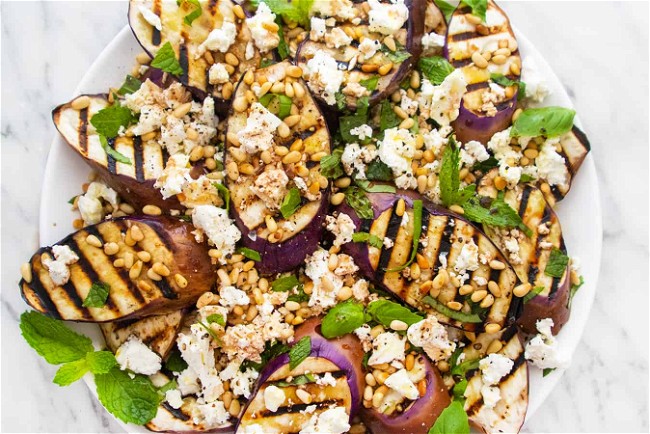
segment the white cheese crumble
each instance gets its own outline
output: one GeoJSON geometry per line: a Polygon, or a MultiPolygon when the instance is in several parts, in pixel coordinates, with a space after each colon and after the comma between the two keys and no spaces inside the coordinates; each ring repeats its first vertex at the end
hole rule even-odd
{"type": "Polygon", "coordinates": [[[144,6],[139,6],[139,11],[146,22],[155,27],[158,31],[162,31],[162,23],[160,17],[155,13],[148,8],[144,6]]]}
{"type": "Polygon", "coordinates": [[[140,136],[153,131],[160,129],[166,118],[166,114],[163,108],[158,105],[146,105],[140,108],[140,115],[138,123],[132,130],[134,135],[140,136]]]}
{"type": "Polygon", "coordinates": [[[436,86],[424,78],[422,84],[419,101],[421,114],[434,120],[441,126],[447,126],[458,117],[462,98],[467,90],[467,82],[461,69],[457,69],[448,75],[440,85],[436,86]]]}
{"type": "Polygon", "coordinates": [[[445,43],[445,35],[440,35],[432,31],[431,33],[423,35],[421,42],[424,49],[425,50],[438,49],[443,47],[445,43]]]}
{"type": "Polygon", "coordinates": [[[368,352],[372,350],[372,338],[370,334],[371,330],[371,326],[365,324],[360,327],[354,330],[354,333],[359,339],[361,341],[364,352],[368,352]]]}
{"type": "Polygon", "coordinates": [[[415,137],[406,129],[391,128],[385,131],[383,140],[379,142],[379,148],[378,153],[379,157],[386,165],[390,167],[395,178],[395,182],[398,188],[412,189],[417,187],[417,182],[413,174],[411,163],[416,151],[415,137]]]}
{"type": "Polygon", "coordinates": [[[152,375],[161,370],[161,357],[153,351],[138,338],[132,336],[118,348],[115,354],[117,362],[122,370],[129,370],[137,374],[152,375]]]}
{"type": "Polygon", "coordinates": [[[276,16],[266,4],[267,3],[261,2],[258,6],[254,16],[246,19],[246,23],[250,29],[252,37],[257,47],[261,53],[265,53],[279,46],[280,38],[277,31],[275,32],[270,31],[269,28],[274,28],[276,16]]]}
{"type": "Polygon", "coordinates": [[[466,166],[470,167],[479,162],[482,162],[489,159],[489,154],[483,144],[477,141],[470,141],[465,143],[460,151],[460,156],[461,160],[466,166]]]}
{"type": "Polygon", "coordinates": [[[378,32],[387,35],[392,35],[401,29],[408,19],[409,11],[403,0],[395,0],[391,3],[383,3],[378,0],[369,0],[368,3],[370,9],[368,13],[369,21],[369,30],[372,32],[378,32]]]}
{"type": "Polygon", "coordinates": [[[77,200],[77,205],[84,223],[88,225],[100,223],[104,217],[104,212],[100,199],[103,199],[109,202],[115,209],[118,205],[118,197],[117,192],[104,184],[99,182],[91,182],[85,194],[80,196],[77,200]]]}
{"type": "Polygon", "coordinates": [[[330,55],[321,49],[307,63],[305,73],[308,80],[308,84],[311,90],[321,96],[327,104],[332,105],[336,103],[335,95],[339,90],[344,80],[344,72],[338,69],[338,65],[335,59],[330,55]]]}
{"type": "Polygon", "coordinates": [[[395,361],[403,361],[405,358],[405,348],[406,338],[401,337],[399,334],[392,332],[384,332],[377,336],[373,341],[372,345],[373,351],[368,360],[368,364],[372,366],[395,361]]]}
{"type": "Polygon", "coordinates": [[[326,220],[327,224],[326,229],[332,233],[336,237],[332,244],[337,247],[352,241],[352,236],[355,231],[356,227],[353,221],[349,215],[345,213],[340,213],[335,217],[327,215],[326,220]]]}
{"type": "Polygon", "coordinates": [[[538,176],[547,181],[549,185],[567,185],[568,171],[566,167],[564,157],[557,153],[555,146],[559,142],[559,138],[555,138],[546,140],[535,160],[535,165],[537,169],[538,176]]]}
{"type": "Polygon", "coordinates": [[[345,407],[341,406],[330,408],[319,414],[312,415],[308,422],[301,429],[300,434],[322,433],[335,434],[341,434],[348,431],[350,429],[349,420],[349,416],[346,411],[345,407]]]}
{"type": "Polygon", "coordinates": [[[176,390],[168,390],[165,394],[165,399],[170,406],[175,409],[179,409],[183,404],[183,399],[182,401],[181,393],[179,390],[175,389],[176,390]]]}
{"type": "Polygon", "coordinates": [[[419,397],[419,393],[417,388],[410,378],[406,369],[401,369],[390,375],[385,381],[384,384],[391,389],[395,390],[397,392],[402,396],[407,399],[414,400],[419,397]]]}
{"type": "Polygon", "coordinates": [[[237,34],[237,30],[235,24],[231,22],[224,21],[221,28],[213,29],[208,35],[205,41],[198,46],[195,58],[201,57],[207,50],[214,51],[219,51],[222,53],[226,53],[235,41],[237,34]]]}
{"type": "Polygon", "coordinates": [[[479,368],[481,372],[483,383],[490,386],[498,384],[502,378],[510,372],[514,366],[514,362],[506,356],[496,353],[494,353],[487,356],[479,361],[479,368]]]}
{"type": "Polygon", "coordinates": [[[266,409],[272,412],[276,412],[278,409],[284,402],[286,398],[284,391],[280,388],[273,385],[271,385],[265,388],[263,397],[266,409]]]}
{"type": "Polygon", "coordinates": [[[43,265],[48,269],[49,275],[55,285],[60,286],[64,285],[70,280],[70,271],[68,266],[78,261],[79,257],[66,245],[56,245],[52,247],[52,253],[55,259],[45,258],[42,261],[43,265]]]}
{"type": "Polygon", "coordinates": [[[243,373],[240,368],[241,364],[237,360],[233,360],[224,369],[219,372],[219,376],[222,381],[230,381],[230,389],[235,396],[242,396],[247,399],[250,397],[255,381],[259,376],[259,372],[251,368],[247,368],[243,373]]]}
{"type": "Polygon", "coordinates": [[[353,4],[350,0],[314,0],[310,13],[319,15],[323,17],[336,17],[342,20],[353,20],[356,16],[356,10],[353,4]]]}
{"type": "Polygon", "coordinates": [[[352,42],[352,38],[347,35],[341,28],[335,27],[328,33],[326,33],[324,37],[327,47],[332,48],[338,48],[342,46],[348,46],[352,42]]]}
{"type": "Polygon", "coordinates": [[[184,187],[193,180],[190,175],[189,160],[189,156],[182,154],[175,154],[170,157],[167,162],[162,174],[157,179],[154,185],[154,187],[159,189],[163,199],[167,199],[182,192],[184,187]]]}
{"type": "Polygon", "coordinates": [[[362,124],[350,130],[350,134],[359,137],[360,140],[364,140],[368,138],[372,137],[373,132],[372,127],[367,124],[362,124]]]}
{"type": "Polygon", "coordinates": [[[316,384],[323,386],[330,386],[334,387],[337,383],[335,378],[334,377],[330,372],[326,372],[325,374],[321,376],[317,376],[316,380],[316,384]]]}
{"type": "Polygon", "coordinates": [[[528,56],[524,57],[522,65],[521,80],[526,83],[526,98],[527,98],[534,102],[539,103],[543,102],[548,95],[550,95],[550,89],[543,75],[538,71],[538,66],[532,57],[528,56]]]}
{"type": "Polygon", "coordinates": [[[198,424],[203,423],[207,429],[210,429],[222,426],[230,419],[230,413],[225,408],[223,401],[215,401],[204,404],[197,404],[192,407],[192,411],[193,423],[198,424]]]}
{"type": "Polygon", "coordinates": [[[401,99],[400,103],[400,107],[410,116],[414,116],[417,111],[419,104],[417,100],[410,98],[407,94],[407,92],[400,88],[401,99]]]}
{"type": "Polygon", "coordinates": [[[483,385],[480,390],[483,400],[484,406],[489,409],[494,408],[501,399],[501,393],[499,388],[487,385],[483,385]]]}
{"type": "Polygon", "coordinates": [[[244,291],[238,289],[233,286],[226,286],[219,289],[220,298],[219,302],[222,306],[230,308],[234,308],[236,306],[244,306],[250,304],[250,299],[244,291]]]}
{"type": "Polygon", "coordinates": [[[344,254],[338,254],[338,266],[333,272],[329,270],[328,264],[330,255],[328,251],[319,249],[305,259],[305,274],[314,282],[314,287],[308,305],[316,310],[323,310],[333,306],[337,303],[336,296],[343,286],[343,281],[342,276],[352,274],[358,270],[351,257],[344,254]]]}
{"type": "Polygon", "coordinates": [[[410,326],[407,331],[407,336],[410,342],[415,346],[423,348],[426,353],[434,362],[448,359],[456,348],[456,344],[450,341],[448,335],[446,328],[440,324],[435,316],[429,315],[427,318],[410,326]]]}
{"type": "Polygon", "coordinates": [[[251,191],[263,201],[267,209],[274,211],[280,209],[282,202],[288,191],[287,186],[289,179],[286,173],[283,169],[275,169],[271,166],[267,166],[269,169],[259,175],[255,181],[254,185],[251,187],[251,191]]]}
{"type": "Polygon", "coordinates": [[[537,320],[536,326],[539,333],[528,342],[525,351],[525,358],[540,369],[552,369],[562,367],[566,364],[566,360],[557,352],[557,342],[553,336],[551,329],[555,322],[550,318],[537,320]]]}
{"type": "MultiPolygon", "coordinates": [[[[214,351],[209,333],[200,324],[193,324],[188,332],[179,333],[177,340],[177,346],[179,349],[182,357],[188,365],[188,366],[181,376],[185,375],[184,382],[193,383],[190,379],[193,375],[196,379],[195,382],[200,385],[200,394],[205,402],[212,402],[217,400],[224,392],[223,383],[219,377],[216,367],[216,363],[214,351]]],[[[183,385],[179,382],[182,391],[183,385]]]]}
{"type": "Polygon", "coordinates": [[[365,37],[360,43],[358,47],[358,60],[361,62],[365,61],[373,57],[380,48],[381,44],[380,42],[371,38],[365,37]]]}
{"type": "Polygon", "coordinates": [[[267,150],[274,146],[274,134],[278,127],[282,122],[279,118],[266,109],[262,104],[256,102],[251,105],[251,111],[247,119],[246,126],[237,133],[237,137],[240,143],[240,148],[249,154],[253,154],[267,150]]]}
{"type": "Polygon", "coordinates": [[[192,211],[192,220],[193,224],[198,230],[194,232],[197,237],[197,241],[201,242],[204,234],[207,236],[209,243],[222,252],[220,260],[222,264],[225,263],[225,257],[233,253],[235,249],[235,244],[241,239],[241,233],[234,223],[234,221],[229,218],[227,210],[210,205],[199,205],[192,211]]]}
{"type": "Polygon", "coordinates": [[[377,151],[374,149],[370,149],[366,147],[362,147],[356,143],[347,144],[341,157],[341,162],[347,175],[351,175],[356,171],[355,179],[366,179],[366,164],[369,163],[377,157],[377,151]]]}
{"type": "Polygon", "coordinates": [[[326,23],[324,19],[320,18],[313,16],[315,17],[311,17],[310,24],[311,24],[310,29],[311,27],[310,34],[310,40],[317,42],[325,36],[326,30],[326,23]]]}
{"type": "Polygon", "coordinates": [[[210,67],[208,75],[209,75],[209,83],[214,85],[219,84],[224,84],[230,80],[230,75],[226,69],[225,64],[221,63],[215,63],[210,67]]]}
{"type": "Polygon", "coordinates": [[[470,239],[469,242],[465,243],[455,261],[454,270],[458,273],[459,277],[463,282],[469,278],[467,271],[476,271],[479,267],[479,255],[478,246],[475,244],[473,239],[470,239]]]}

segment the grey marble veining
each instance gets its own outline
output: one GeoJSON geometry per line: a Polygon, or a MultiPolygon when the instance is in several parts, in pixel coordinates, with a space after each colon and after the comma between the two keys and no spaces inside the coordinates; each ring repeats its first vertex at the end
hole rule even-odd
{"type": "MultiPolygon", "coordinates": [[[[524,432],[648,432],[648,272],[648,3],[633,2],[537,2],[505,2],[504,7],[519,30],[525,33],[547,59],[569,91],[591,142],[599,177],[604,223],[603,258],[595,303],[582,340],[565,375],[539,411],[524,428],[524,432]]],[[[2,156],[1,192],[2,196],[2,289],[0,311],[2,315],[2,418],[0,428],[3,432],[121,432],[121,428],[103,409],[82,382],[62,389],[51,383],[56,368],[41,360],[21,339],[16,319],[26,308],[17,291],[20,265],[38,246],[39,196],[48,149],[55,131],[49,118],[52,107],[71,98],[73,90],[94,59],[126,22],[126,2],[1,2],[2,22],[2,119],[0,133],[2,156]]]]}

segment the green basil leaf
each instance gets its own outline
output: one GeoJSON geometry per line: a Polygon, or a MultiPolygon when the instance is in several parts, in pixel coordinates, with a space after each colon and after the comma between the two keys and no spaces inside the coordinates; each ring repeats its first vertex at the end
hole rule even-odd
{"type": "Polygon", "coordinates": [[[450,403],[448,407],[444,409],[440,415],[436,420],[433,426],[429,429],[428,434],[469,434],[470,430],[468,417],[461,402],[457,400],[455,400],[450,403]]]}
{"type": "MultiPolygon", "coordinates": [[[[340,133],[343,139],[348,143],[354,143],[359,142],[359,138],[357,136],[350,134],[351,130],[367,123],[367,116],[363,115],[353,114],[355,115],[343,116],[339,118],[339,123],[340,133]]],[[[369,141],[368,137],[365,141],[369,141]]]]}
{"type": "Polygon", "coordinates": [[[391,322],[394,320],[399,320],[404,322],[409,326],[423,320],[423,316],[414,313],[403,305],[387,300],[380,299],[372,302],[367,306],[367,311],[374,321],[383,325],[386,327],[390,327],[391,322]]]}
{"type": "Polygon", "coordinates": [[[296,293],[290,295],[287,299],[289,301],[294,301],[298,303],[308,302],[310,300],[310,296],[304,292],[304,287],[301,283],[295,291],[296,293]]]}
{"type": "Polygon", "coordinates": [[[207,324],[215,323],[223,327],[225,327],[226,323],[225,318],[220,314],[210,314],[205,320],[209,323],[207,324]]]}
{"type": "Polygon", "coordinates": [[[367,165],[366,172],[366,178],[371,181],[390,181],[393,179],[393,175],[392,171],[389,166],[388,166],[379,159],[375,159],[367,165]]]}
{"type": "Polygon", "coordinates": [[[359,179],[355,181],[355,185],[356,184],[365,191],[369,193],[395,193],[396,189],[393,185],[383,184],[373,184],[366,180],[359,179]]]}
{"type": "Polygon", "coordinates": [[[134,77],[130,75],[127,75],[125,81],[122,85],[118,91],[118,95],[123,95],[130,94],[134,93],[140,89],[142,83],[139,79],[134,77]]]}
{"type": "Polygon", "coordinates": [[[517,81],[510,79],[504,75],[496,73],[491,73],[490,79],[494,82],[504,87],[508,86],[512,86],[516,85],[518,88],[518,94],[517,99],[521,100],[525,98],[526,90],[526,84],[522,81],[517,81]]]}
{"type": "Polygon", "coordinates": [[[463,0],[462,3],[470,7],[472,11],[472,14],[480,18],[481,18],[482,22],[486,22],[487,0],[463,0]]]}
{"type": "Polygon", "coordinates": [[[347,188],[345,196],[346,202],[356,213],[360,218],[365,219],[370,219],[374,218],[374,213],[370,201],[361,188],[354,186],[350,186],[352,187],[347,188]]]}
{"type": "Polygon", "coordinates": [[[83,307],[90,307],[99,308],[103,307],[106,303],[110,290],[110,285],[104,282],[94,282],[91,286],[88,294],[83,302],[83,307]]]}
{"type": "Polygon", "coordinates": [[[522,298],[523,302],[523,303],[527,303],[538,295],[544,290],[544,286],[538,286],[533,288],[522,298]]]}
{"type": "Polygon", "coordinates": [[[481,205],[479,199],[475,197],[467,201],[462,205],[464,212],[464,217],[474,222],[491,226],[510,228],[518,228],[528,236],[532,236],[532,231],[523,222],[518,213],[503,200],[503,193],[501,192],[496,199],[493,200],[489,208],[486,208],[481,205]]]}
{"type": "Polygon", "coordinates": [[[365,323],[364,306],[358,303],[349,301],[338,304],[328,311],[322,321],[321,328],[321,332],[325,338],[330,339],[350,333],[361,326],[365,323]]]}
{"type": "Polygon", "coordinates": [[[60,386],[66,386],[71,384],[82,378],[89,369],[87,363],[85,359],[81,359],[76,361],[70,362],[63,365],[58,369],[54,377],[53,382],[60,386]]]}
{"type": "Polygon", "coordinates": [[[182,358],[181,354],[177,349],[173,349],[170,353],[165,363],[165,369],[172,372],[181,372],[187,368],[188,366],[184,359],[182,358]]]}
{"type": "Polygon", "coordinates": [[[126,373],[115,367],[107,373],[95,375],[96,388],[99,400],[109,412],[124,422],[144,425],[156,416],[160,400],[158,393],[148,377],[141,375],[137,375],[133,378],[126,373]]]}
{"type": "Polygon", "coordinates": [[[282,216],[286,219],[293,215],[297,211],[301,204],[300,192],[297,187],[292,187],[289,191],[285,197],[281,205],[280,209],[282,216]]]}
{"type": "Polygon", "coordinates": [[[468,360],[456,365],[451,371],[452,375],[464,376],[467,372],[478,369],[480,360],[478,358],[473,360],[468,360]]]}
{"type": "Polygon", "coordinates": [[[522,136],[529,137],[536,137],[540,136],[553,137],[561,136],[571,130],[576,112],[573,110],[560,107],[544,107],[542,108],[531,108],[524,110],[514,122],[510,133],[511,137],[518,137],[522,136]]]}
{"type": "Polygon", "coordinates": [[[567,268],[569,261],[569,257],[559,249],[553,248],[550,254],[549,259],[546,265],[545,270],[545,274],[550,277],[561,278],[564,274],[567,268]]]}
{"type": "Polygon", "coordinates": [[[446,59],[440,56],[422,57],[418,62],[418,68],[423,75],[434,85],[440,85],[448,75],[450,75],[455,69],[446,59]]]}
{"type": "Polygon", "coordinates": [[[434,308],[438,312],[452,319],[465,323],[482,323],[482,320],[478,314],[461,312],[453,310],[449,308],[445,305],[441,303],[437,300],[428,295],[422,298],[422,302],[427,304],[434,308]]]}
{"type": "Polygon", "coordinates": [[[117,136],[121,127],[125,128],[138,119],[133,114],[129,108],[117,105],[113,105],[100,110],[91,117],[90,122],[95,128],[98,134],[106,138],[112,138],[117,136]]]}
{"type": "Polygon", "coordinates": [[[311,351],[311,336],[305,336],[299,340],[296,344],[291,347],[289,351],[289,356],[290,362],[289,366],[291,370],[295,369],[301,363],[310,355],[311,351]]]}
{"type": "Polygon", "coordinates": [[[168,41],[159,49],[151,63],[151,67],[157,68],[176,76],[180,76],[184,74],[184,71],[177,58],[171,43],[168,41]]]}
{"type": "Polygon", "coordinates": [[[380,249],[383,247],[383,240],[376,235],[365,232],[355,232],[352,236],[352,242],[359,242],[366,243],[373,247],[380,249]]]}
{"type": "Polygon", "coordinates": [[[107,139],[103,135],[99,135],[100,143],[107,155],[111,157],[117,161],[122,163],[131,165],[132,163],[130,159],[119,152],[113,148],[109,145],[107,139]]]}
{"type": "Polygon", "coordinates": [[[454,12],[456,8],[456,7],[443,0],[434,0],[435,3],[444,15],[447,22],[449,22],[451,17],[454,12]]]}
{"type": "Polygon", "coordinates": [[[325,155],[320,161],[320,171],[322,175],[330,179],[336,179],[343,176],[345,174],[343,169],[341,165],[341,157],[343,153],[343,149],[337,148],[329,155],[325,155]]]}
{"type": "Polygon", "coordinates": [[[286,292],[300,285],[300,283],[295,275],[288,275],[290,276],[281,277],[273,281],[271,287],[273,291],[278,292],[286,292]]]}
{"type": "Polygon", "coordinates": [[[391,102],[387,99],[382,101],[380,108],[380,131],[384,131],[391,128],[397,127],[401,122],[401,120],[394,111],[391,102]]]}
{"type": "Polygon", "coordinates": [[[245,257],[252,260],[257,262],[261,261],[261,254],[258,252],[252,249],[244,247],[241,247],[236,250],[245,257]]]}
{"type": "Polygon", "coordinates": [[[370,91],[374,91],[377,88],[379,80],[379,76],[373,76],[369,78],[364,80],[359,81],[359,84],[364,87],[370,91]]]}
{"type": "Polygon", "coordinates": [[[86,360],[89,370],[94,374],[103,374],[107,373],[114,367],[118,364],[116,359],[113,353],[109,351],[94,351],[96,352],[91,352],[86,355],[86,360]]]}
{"type": "Polygon", "coordinates": [[[465,399],[464,394],[466,390],[468,383],[467,379],[465,378],[461,378],[461,380],[457,383],[456,383],[452,389],[452,393],[455,400],[460,400],[458,401],[464,402],[465,399]]]}

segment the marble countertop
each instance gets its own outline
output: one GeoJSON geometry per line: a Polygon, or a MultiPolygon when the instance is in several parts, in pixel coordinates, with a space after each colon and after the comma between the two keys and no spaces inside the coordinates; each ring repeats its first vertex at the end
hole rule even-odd
{"type": "MultiPolygon", "coordinates": [[[[515,24],[537,46],[566,86],[591,141],[599,178],[604,224],[604,241],[598,292],[585,333],[570,366],[549,398],[524,428],[524,432],[648,432],[648,271],[648,4],[644,2],[535,2],[501,2],[515,24]]],[[[2,194],[1,415],[1,432],[122,432],[121,428],[93,397],[82,382],[61,389],[51,382],[55,371],[26,345],[19,334],[18,315],[27,308],[17,291],[19,267],[38,246],[39,195],[48,149],[55,131],[49,118],[52,107],[71,98],[75,87],[100,51],[126,23],[126,2],[95,2],[2,2],[2,104],[2,194]]]]}

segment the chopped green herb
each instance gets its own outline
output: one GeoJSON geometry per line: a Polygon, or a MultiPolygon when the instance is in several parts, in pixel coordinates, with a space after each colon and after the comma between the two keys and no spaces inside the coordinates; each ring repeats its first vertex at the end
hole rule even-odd
{"type": "Polygon", "coordinates": [[[369,193],[395,193],[396,189],[393,185],[385,184],[373,184],[366,180],[358,179],[354,182],[365,191],[369,193]]]}
{"type": "Polygon", "coordinates": [[[452,15],[456,8],[456,7],[443,0],[434,0],[435,3],[444,15],[447,22],[449,22],[452,15]]]}
{"type": "Polygon", "coordinates": [[[564,274],[567,268],[569,261],[569,257],[559,249],[553,248],[551,251],[548,261],[545,268],[545,274],[550,277],[561,278],[564,274]]]}
{"type": "Polygon", "coordinates": [[[275,21],[279,28],[278,30],[279,42],[277,49],[277,51],[282,61],[283,60],[290,56],[290,51],[287,43],[284,36],[283,24],[281,18],[278,16],[275,21]]]}
{"type": "Polygon", "coordinates": [[[165,369],[172,372],[181,372],[187,368],[188,366],[184,359],[182,358],[181,354],[177,349],[173,349],[170,353],[165,363],[165,369]]]}
{"type": "Polygon", "coordinates": [[[479,199],[475,197],[465,202],[462,206],[464,210],[464,217],[474,222],[491,226],[510,228],[518,228],[528,236],[532,236],[532,230],[526,226],[517,212],[504,201],[504,195],[502,191],[487,209],[482,206],[479,199]]]}
{"type": "Polygon", "coordinates": [[[107,373],[114,367],[118,364],[116,359],[113,353],[109,351],[96,351],[87,353],[85,359],[87,363],[88,367],[93,374],[102,374],[107,373]]]}
{"type": "Polygon", "coordinates": [[[468,372],[479,368],[479,358],[474,360],[468,360],[454,366],[451,371],[452,375],[456,375],[463,376],[468,372]]]}
{"type": "Polygon", "coordinates": [[[464,402],[465,399],[464,394],[466,390],[468,383],[467,379],[465,378],[461,378],[461,380],[453,386],[452,391],[453,396],[455,400],[458,400],[464,402]]]}
{"type": "Polygon", "coordinates": [[[392,106],[389,100],[386,99],[382,101],[380,108],[380,131],[384,131],[391,128],[397,127],[401,122],[401,120],[394,111],[392,106]]]}
{"type": "Polygon", "coordinates": [[[480,18],[481,18],[482,22],[486,22],[487,0],[463,0],[462,3],[470,7],[472,11],[472,14],[480,18]]]}
{"type": "Polygon", "coordinates": [[[339,91],[335,93],[335,97],[336,103],[338,110],[343,111],[346,109],[347,105],[347,99],[345,95],[341,92],[339,91]]]}
{"type": "Polygon", "coordinates": [[[168,41],[159,49],[150,65],[155,68],[162,70],[176,76],[180,76],[184,74],[184,71],[177,58],[171,43],[168,41]]]}
{"type": "Polygon", "coordinates": [[[409,260],[404,264],[398,267],[386,270],[388,272],[398,272],[411,265],[410,264],[414,261],[416,257],[422,230],[422,224],[423,204],[422,200],[413,200],[413,243],[409,260]]]}
{"type": "Polygon", "coordinates": [[[134,93],[140,89],[142,83],[139,79],[134,77],[130,75],[127,75],[125,81],[118,91],[118,95],[123,95],[130,94],[134,93]]]}
{"type": "Polygon", "coordinates": [[[364,308],[361,304],[351,301],[347,301],[338,304],[328,311],[321,324],[321,331],[324,337],[329,339],[344,335],[352,332],[356,329],[362,326],[365,322],[364,308]]]}
{"type": "Polygon", "coordinates": [[[272,383],[277,387],[281,387],[298,386],[316,382],[316,377],[311,374],[303,374],[301,375],[295,376],[289,381],[279,381],[272,383]]]}
{"type": "Polygon", "coordinates": [[[397,46],[396,50],[394,51],[389,48],[384,44],[381,45],[380,51],[386,55],[390,61],[394,64],[399,64],[411,57],[411,54],[401,46],[397,46]]]}
{"type": "Polygon", "coordinates": [[[336,179],[343,176],[345,174],[342,166],[341,165],[341,157],[343,153],[343,149],[337,148],[329,155],[325,155],[320,161],[320,171],[322,175],[330,179],[336,179]]]}
{"type": "Polygon", "coordinates": [[[543,369],[543,377],[545,377],[555,370],[557,368],[547,368],[543,369]]]}
{"type": "Polygon", "coordinates": [[[363,190],[356,186],[352,186],[346,189],[345,196],[346,202],[356,213],[360,218],[365,219],[370,219],[374,218],[374,213],[370,201],[366,195],[363,190]]]}
{"type": "Polygon", "coordinates": [[[544,107],[542,108],[529,108],[523,111],[514,122],[510,134],[511,137],[518,137],[522,136],[529,137],[536,137],[540,136],[553,137],[560,136],[571,130],[576,112],[573,110],[560,107],[544,107]]]}
{"type": "Polygon", "coordinates": [[[366,352],[362,360],[362,366],[367,369],[368,365],[369,358],[370,356],[370,352],[366,352]]]}
{"type": "Polygon", "coordinates": [[[291,98],[283,94],[279,94],[267,93],[259,99],[259,103],[265,107],[272,113],[276,115],[281,119],[285,119],[286,117],[290,115],[291,110],[292,102],[291,98]]]}
{"type": "Polygon", "coordinates": [[[393,175],[392,171],[389,166],[388,166],[379,159],[371,161],[367,166],[366,171],[366,178],[371,181],[390,181],[393,179],[393,175]]]}
{"type": "Polygon", "coordinates": [[[91,286],[87,295],[82,304],[85,307],[101,308],[105,305],[109,294],[110,289],[110,285],[104,282],[94,282],[91,286]]]}
{"type": "Polygon", "coordinates": [[[487,160],[474,164],[471,169],[473,171],[480,171],[484,173],[486,173],[490,170],[494,168],[498,167],[498,161],[495,157],[490,156],[487,160]]]}
{"type": "Polygon", "coordinates": [[[161,387],[157,389],[159,393],[164,395],[167,391],[174,390],[178,388],[178,384],[176,380],[174,379],[169,381],[164,385],[161,387]]]}
{"type": "Polygon", "coordinates": [[[355,232],[352,236],[352,241],[356,243],[360,242],[369,244],[371,246],[376,248],[381,249],[383,245],[383,240],[376,235],[365,232],[355,232]]]}
{"type": "Polygon", "coordinates": [[[453,310],[448,307],[437,300],[428,295],[422,298],[422,302],[427,304],[434,308],[438,312],[452,319],[465,323],[481,323],[482,321],[479,315],[472,313],[467,313],[453,310]]]}
{"type": "Polygon", "coordinates": [[[100,143],[106,154],[114,159],[118,162],[131,165],[132,164],[130,159],[119,152],[109,145],[107,139],[103,135],[99,135],[100,143]]]}
{"type": "Polygon", "coordinates": [[[584,283],[584,279],[583,276],[580,276],[580,282],[577,284],[572,284],[570,289],[569,302],[569,308],[573,298],[584,283]]]}
{"type": "Polygon", "coordinates": [[[273,291],[278,292],[286,292],[300,285],[300,283],[295,275],[288,275],[290,276],[281,277],[273,281],[271,286],[273,291]]]}
{"type": "Polygon", "coordinates": [[[286,300],[290,301],[294,301],[298,303],[308,302],[310,300],[310,296],[304,292],[304,287],[301,283],[295,291],[297,292],[294,294],[289,295],[288,299],[286,300]]]}
{"type": "Polygon", "coordinates": [[[121,420],[139,425],[143,425],[155,417],[161,399],[151,381],[147,376],[136,374],[133,378],[128,374],[115,367],[107,373],[95,375],[96,388],[99,400],[109,412],[121,420]]]}
{"type": "Polygon", "coordinates": [[[220,183],[216,182],[212,184],[217,188],[218,192],[222,199],[223,199],[226,211],[229,211],[230,201],[230,192],[228,188],[224,185],[220,183]]]}
{"type": "Polygon", "coordinates": [[[469,434],[470,432],[468,416],[464,409],[462,401],[454,400],[441,413],[436,420],[433,426],[429,429],[428,434],[469,434]]]}
{"type": "Polygon", "coordinates": [[[289,351],[289,356],[290,362],[289,366],[291,370],[295,369],[301,363],[310,355],[311,351],[311,336],[305,336],[299,340],[296,344],[291,347],[289,351]]]}
{"type": "Polygon", "coordinates": [[[537,286],[533,288],[522,298],[523,302],[523,303],[527,303],[538,295],[544,290],[544,286],[537,286]]]}
{"type": "Polygon", "coordinates": [[[440,56],[432,56],[430,57],[425,57],[420,59],[418,63],[418,68],[425,77],[434,85],[440,85],[448,75],[452,73],[455,68],[444,58],[440,56]]]}
{"type": "Polygon", "coordinates": [[[183,20],[186,25],[191,26],[194,20],[198,19],[202,14],[202,8],[199,0],[177,0],[177,5],[182,7],[185,3],[187,8],[194,8],[194,10],[185,16],[183,20]]]}
{"type": "Polygon", "coordinates": [[[522,174],[519,181],[520,183],[524,183],[529,182],[533,180],[534,180],[533,176],[526,174],[522,174]]]}
{"type": "Polygon", "coordinates": [[[203,328],[206,330],[206,331],[215,341],[220,342],[220,340],[219,338],[213,330],[207,325],[200,321],[197,321],[197,325],[198,324],[203,328]]]}
{"type": "Polygon", "coordinates": [[[265,58],[261,60],[260,64],[260,68],[265,68],[275,64],[276,63],[277,63],[274,59],[270,58],[265,58]]]}
{"type": "Polygon", "coordinates": [[[359,84],[364,87],[369,91],[373,91],[377,88],[379,80],[379,76],[374,76],[367,79],[359,81],[359,84]]]}
{"type": "Polygon", "coordinates": [[[280,209],[282,216],[286,219],[293,215],[297,211],[301,204],[300,192],[297,187],[292,187],[289,191],[285,197],[281,205],[280,209]]]}
{"type": "Polygon", "coordinates": [[[70,199],[69,199],[68,203],[72,205],[74,205],[74,203],[76,199],[79,195],[76,195],[74,196],[70,199]]]}
{"type": "Polygon", "coordinates": [[[225,318],[220,314],[210,314],[206,319],[208,323],[208,324],[215,323],[223,327],[225,327],[226,323],[225,318]]]}
{"type": "Polygon", "coordinates": [[[107,138],[112,138],[117,136],[121,127],[125,128],[137,120],[131,110],[126,107],[116,105],[112,105],[100,110],[91,117],[90,122],[95,128],[98,134],[107,138]]]}
{"type": "Polygon", "coordinates": [[[285,20],[295,22],[299,24],[304,28],[308,30],[310,27],[310,13],[314,0],[295,0],[291,1],[285,0],[265,0],[262,2],[266,3],[273,13],[282,16],[285,20]]]}
{"type": "Polygon", "coordinates": [[[261,254],[258,252],[252,249],[244,247],[241,247],[236,250],[245,257],[252,260],[257,262],[261,261],[261,254]]]}
{"type": "Polygon", "coordinates": [[[460,150],[456,145],[454,138],[450,137],[448,145],[444,152],[439,175],[440,193],[441,200],[445,206],[450,206],[454,204],[464,204],[475,192],[476,185],[472,184],[462,189],[460,187],[459,169],[460,163],[460,150]]]}
{"type": "Polygon", "coordinates": [[[518,81],[510,79],[504,75],[496,73],[491,73],[490,79],[494,82],[500,85],[505,87],[510,86],[514,86],[514,85],[518,86],[518,95],[517,99],[521,100],[525,98],[526,92],[526,84],[522,81],[518,81]]]}
{"type": "Polygon", "coordinates": [[[387,327],[390,327],[391,321],[398,320],[405,322],[409,326],[423,320],[423,316],[414,313],[403,305],[387,300],[380,299],[372,302],[367,306],[367,311],[374,321],[387,327]]]}
{"type": "Polygon", "coordinates": [[[58,369],[53,379],[54,383],[60,386],[66,386],[72,384],[84,376],[89,370],[89,368],[86,359],[82,359],[64,364],[58,369]]]}

